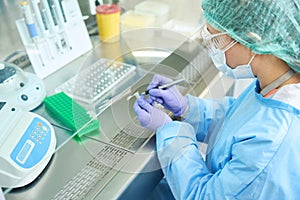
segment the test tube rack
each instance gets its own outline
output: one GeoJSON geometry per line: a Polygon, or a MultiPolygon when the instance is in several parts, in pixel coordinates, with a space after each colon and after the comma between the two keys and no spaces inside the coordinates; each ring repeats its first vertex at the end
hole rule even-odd
{"type": "Polygon", "coordinates": [[[77,0],[28,0],[20,3],[24,16],[23,18],[16,20],[16,25],[23,44],[36,74],[43,79],[85,53],[92,49],[92,44],[86,27],[82,15],[79,5],[77,0]]]}

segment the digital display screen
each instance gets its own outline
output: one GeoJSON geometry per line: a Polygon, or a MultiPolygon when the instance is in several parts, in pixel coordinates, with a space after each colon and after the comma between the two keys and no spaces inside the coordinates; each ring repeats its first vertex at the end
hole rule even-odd
{"type": "Polygon", "coordinates": [[[7,102],[0,102],[0,110],[2,110],[2,109],[6,103],[7,102]]]}

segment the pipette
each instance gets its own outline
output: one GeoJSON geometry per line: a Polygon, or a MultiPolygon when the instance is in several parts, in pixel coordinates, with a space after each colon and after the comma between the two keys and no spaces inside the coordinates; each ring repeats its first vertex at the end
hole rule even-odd
{"type": "Polygon", "coordinates": [[[21,7],[23,12],[25,21],[30,37],[35,42],[39,41],[38,40],[38,34],[34,21],[29,5],[27,1],[22,1],[20,4],[21,7]]]}
{"type": "Polygon", "coordinates": [[[42,38],[46,41],[47,48],[46,48],[49,53],[51,59],[54,59],[53,52],[52,53],[51,48],[49,42],[47,38],[46,30],[42,17],[39,7],[40,0],[31,0],[33,9],[35,14],[35,18],[36,16],[38,26],[41,33],[42,38]]]}
{"type": "Polygon", "coordinates": [[[51,9],[47,0],[42,0],[43,6],[45,11],[46,23],[51,35],[51,37],[53,37],[55,45],[58,51],[62,54],[64,53],[62,47],[61,41],[58,34],[57,33],[57,29],[56,29],[53,17],[51,13],[51,9]]]}
{"type": "Polygon", "coordinates": [[[27,1],[22,1],[20,4],[21,8],[23,12],[25,21],[30,37],[34,43],[37,49],[37,53],[39,57],[41,63],[44,67],[44,63],[40,53],[40,50],[38,44],[38,34],[34,21],[29,5],[27,1]]]}
{"type": "Polygon", "coordinates": [[[61,6],[61,2],[58,1],[60,0],[52,0],[53,3],[54,1],[54,5],[52,5],[54,16],[56,19],[58,24],[59,30],[59,31],[63,33],[62,37],[61,38],[62,47],[65,48],[69,49],[73,48],[69,45],[69,41],[67,40],[67,36],[64,36],[65,32],[64,34],[65,27],[64,12],[61,6]]]}
{"type": "MultiPolygon", "coordinates": [[[[157,86],[153,88],[152,89],[165,89],[171,87],[175,85],[177,85],[185,81],[185,79],[183,78],[181,79],[179,79],[169,83],[159,86],[157,86]]],[[[150,90],[147,90],[143,92],[140,94],[137,93],[139,92],[134,93],[134,94],[127,97],[127,101],[131,99],[131,98],[135,96],[138,97],[140,95],[145,95],[149,94],[149,92],[151,89],[150,90]]]]}

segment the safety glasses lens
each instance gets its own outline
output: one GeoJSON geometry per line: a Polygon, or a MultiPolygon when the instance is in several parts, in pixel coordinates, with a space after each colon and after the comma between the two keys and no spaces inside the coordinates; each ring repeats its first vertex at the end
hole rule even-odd
{"type": "Polygon", "coordinates": [[[217,49],[222,50],[227,49],[227,45],[228,47],[232,42],[233,41],[227,34],[227,33],[222,32],[224,33],[211,34],[208,30],[206,25],[204,25],[201,29],[200,33],[200,37],[202,38],[204,44],[207,48],[209,52],[215,51],[217,49]]]}

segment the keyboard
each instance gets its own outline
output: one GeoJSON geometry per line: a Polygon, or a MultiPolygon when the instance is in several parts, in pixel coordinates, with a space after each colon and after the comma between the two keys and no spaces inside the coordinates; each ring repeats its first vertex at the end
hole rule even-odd
{"type": "Polygon", "coordinates": [[[90,104],[94,103],[102,97],[109,93],[113,93],[113,90],[120,84],[134,74],[136,66],[120,62],[114,61],[107,59],[102,58],[87,67],[78,74],[73,77],[55,89],[57,93],[63,91],[71,97],[80,101],[90,104]]]}

